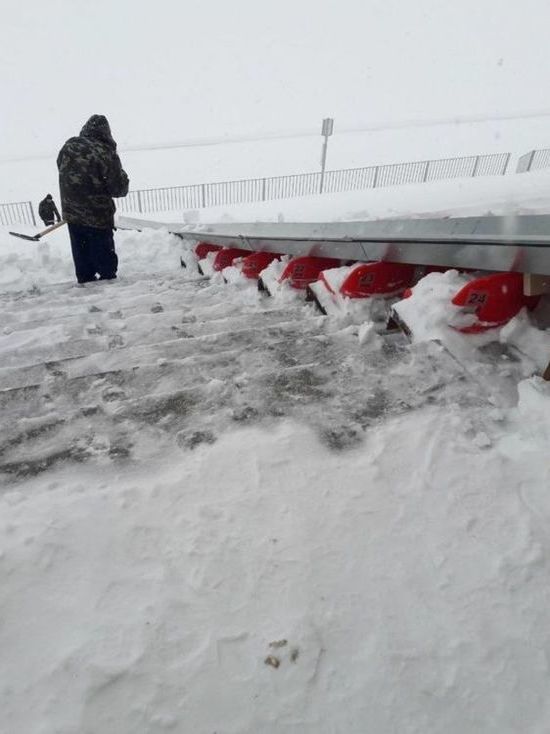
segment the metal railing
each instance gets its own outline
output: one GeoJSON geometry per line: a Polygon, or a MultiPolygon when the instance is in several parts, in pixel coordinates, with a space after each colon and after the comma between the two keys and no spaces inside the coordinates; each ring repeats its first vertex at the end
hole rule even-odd
{"type": "Polygon", "coordinates": [[[36,226],[36,221],[32,204],[29,200],[24,202],[17,202],[0,204],[0,225],[25,224],[36,226]]]}
{"type": "Polygon", "coordinates": [[[537,150],[531,150],[519,158],[516,168],[517,174],[550,167],[550,149],[539,149],[537,150]]]}
{"type": "MultiPolygon", "coordinates": [[[[193,209],[305,196],[320,193],[321,177],[320,172],[273,177],[259,178],[171,187],[130,191],[127,197],[119,201],[117,205],[120,212],[149,212],[193,209]]],[[[510,160],[510,153],[494,154],[403,163],[326,171],[322,193],[332,193],[463,177],[473,177],[505,174],[510,160]]]]}

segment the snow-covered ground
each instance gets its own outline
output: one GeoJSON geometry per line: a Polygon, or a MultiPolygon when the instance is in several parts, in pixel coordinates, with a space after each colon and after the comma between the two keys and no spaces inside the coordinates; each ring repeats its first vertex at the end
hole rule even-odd
{"type": "MultiPolygon", "coordinates": [[[[457,274],[433,274],[430,287],[417,287],[407,305],[412,324],[432,315],[415,344],[399,336],[381,338],[369,325],[318,316],[310,305],[262,296],[253,288],[203,280],[179,265],[182,243],[164,230],[116,233],[122,278],[116,282],[74,287],[67,235],[62,229],[43,244],[25,243],[0,232],[1,333],[0,534],[0,700],[2,731],[38,734],[148,734],[165,731],[199,734],[365,734],[546,733],[550,727],[550,513],[549,488],[550,386],[533,373],[538,365],[508,350],[544,344],[524,314],[496,333],[492,344],[467,342],[447,329],[443,293],[457,274]]],[[[482,181],[454,182],[428,187],[405,187],[398,192],[361,192],[380,197],[379,205],[337,195],[305,203],[304,219],[341,218],[354,212],[424,213],[472,206],[496,212],[509,205],[520,211],[538,210],[547,178],[541,174],[521,178],[524,197],[503,190],[481,193],[482,181]]]]}

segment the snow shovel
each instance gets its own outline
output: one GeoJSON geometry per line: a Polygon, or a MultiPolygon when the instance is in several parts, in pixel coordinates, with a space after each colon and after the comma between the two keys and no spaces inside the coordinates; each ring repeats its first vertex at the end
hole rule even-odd
{"type": "Polygon", "coordinates": [[[19,233],[9,231],[10,235],[30,241],[37,242],[44,236],[48,234],[66,224],[65,220],[62,220],[48,227],[44,230],[35,235],[30,235],[19,233]]]}

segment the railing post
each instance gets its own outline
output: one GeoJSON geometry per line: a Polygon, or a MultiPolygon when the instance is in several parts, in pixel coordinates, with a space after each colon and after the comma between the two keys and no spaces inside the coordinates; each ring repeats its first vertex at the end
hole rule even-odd
{"type": "Polygon", "coordinates": [[[479,154],[476,158],[474,165],[471,178],[476,177],[479,164],[480,160],[480,157],[479,154]]]}
{"type": "Polygon", "coordinates": [[[266,178],[263,178],[262,181],[262,201],[265,201],[266,199],[266,178]]]}
{"type": "Polygon", "coordinates": [[[511,153],[509,152],[506,157],[505,163],[504,166],[502,173],[503,177],[507,172],[508,167],[511,157],[511,153]]]}
{"type": "Polygon", "coordinates": [[[201,204],[202,208],[206,208],[206,194],[205,189],[206,185],[205,184],[201,184],[201,204]]]}
{"type": "Polygon", "coordinates": [[[139,190],[137,191],[138,211],[139,213],[143,213],[142,212],[141,191],[139,190]]]}
{"type": "Polygon", "coordinates": [[[431,162],[429,159],[427,162],[426,160],[426,165],[423,176],[423,179],[422,179],[424,183],[426,182],[428,177],[430,164],[431,162]]]}
{"type": "Polygon", "coordinates": [[[33,226],[36,226],[36,220],[32,203],[30,200],[29,202],[28,202],[32,220],[33,226]]]}
{"type": "Polygon", "coordinates": [[[373,184],[373,188],[376,188],[377,186],[378,177],[379,171],[379,166],[376,166],[375,169],[373,184]]]}
{"type": "Polygon", "coordinates": [[[532,164],[534,159],[535,153],[536,151],[533,149],[530,153],[527,166],[526,168],[526,172],[529,172],[531,169],[532,164]]]}

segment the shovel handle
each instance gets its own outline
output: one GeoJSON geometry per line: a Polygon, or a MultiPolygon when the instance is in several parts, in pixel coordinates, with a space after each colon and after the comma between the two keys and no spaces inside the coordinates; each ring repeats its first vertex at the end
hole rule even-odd
{"type": "Polygon", "coordinates": [[[50,226],[35,236],[35,239],[38,240],[42,237],[48,234],[66,224],[65,220],[60,220],[60,221],[50,226]]]}

